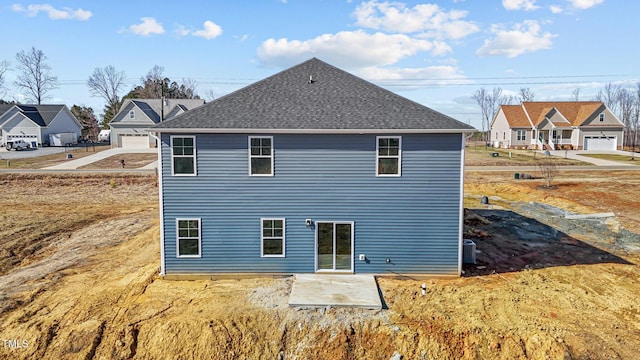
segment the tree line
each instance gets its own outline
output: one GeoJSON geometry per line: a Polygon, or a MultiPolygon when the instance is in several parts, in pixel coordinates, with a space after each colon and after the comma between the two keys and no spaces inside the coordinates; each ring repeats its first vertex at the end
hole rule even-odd
{"type": "MultiPolygon", "coordinates": [[[[631,88],[626,88],[616,84],[608,83],[601,89],[597,93],[592,100],[604,103],[622,122],[625,126],[624,133],[624,145],[635,149],[636,145],[640,145],[640,81],[631,88]]],[[[501,105],[517,104],[523,102],[534,101],[535,95],[533,91],[529,88],[520,88],[517,96],[503,94],[502,88],[498,87],[488,90],[483,87],[474,92],[472,95],[473,100],[477,103],[481,111],[481,121],[483,141],[488,141],[488,134],[491,124],[501,105]]],[[[569,98],[573,101],[580,101],[580,88],[575,88],[569,98]]]]}
{"type": "MultiPolygon", "coordinates": [[[[197,81],[187,78],[179,82],[173,81],[164,75],[164,67],[155,64],[145,76],[141,77],[140,82],[121,97],[127,85],[125,81],[126,77],[124,71],[118,70],[112,65],[102,67],[97,67],[89,77],[86,84],[91,94],[103,98],[105,102],[101,124],[102,128],[109,129],[109,123],[118,112],[125,99],[158,99],[162,98],[183,99],[201,99],[197,92],[197,81]]],[[[26,100],[32,103],[41,104],[52,96],[53,90],[58,89],[58,77],[53,75],[51,67],[47,64],[47,58],[43,51],[33,47],[29,50],[17,52],[15,69],[11,69],[11,63],[6,60],[0,61],[0,104],[18,103],[16,100],[8,101],[3,99],[7,91],[5,82],[7,71],[14,70],[17,74],[13,85],[25,94],[26,100]]],[[[83,137],[96,139],[100,126],[92,108],[84,106],[73,105],[70,110],[78,119],[84,127],[83,137]]]]}

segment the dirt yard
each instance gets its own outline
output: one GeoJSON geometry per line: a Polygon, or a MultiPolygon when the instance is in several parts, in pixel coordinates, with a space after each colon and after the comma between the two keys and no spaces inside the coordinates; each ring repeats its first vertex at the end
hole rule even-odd
{"type": "Polygon", "coordinates": [[[123,153],[125,154],[116,155],[103,159],[81,167],[78,169],[109,169],[120,168],[133,169],[143,167],[157,160],[158,155],[154,153],[123,153]],[[124,168],[123,165],[123,160],[124,162],[124,168]]]}
{"type": "Polygon", "coordinates": [[[0,359],[199,359],[390,359],[396,351],[404,359],[636,359],[640,349],[640,235],[640,172],[579,174],[563,172],[552,189],[540,188],[540,180],[514,180],[511,174],[468,173],[466,178],[467,234],[478,244],[477,265],[465,265],[465,277],[453,279],[378,278],[385,308],[380,311],[328,308],[312,309],[288,308],[287,299],[292,282],[291,278],[266,278],[231,280],[166,281],[158,278],[159,244],[157,186],[154,176],[64,176],[0,175],[0,205],[4,210],[0,220],[0,359]],[[617,217],[606,220],[570,220],[564,215],[613,212],[617,217]],[[490,197],[489,205],[480,204],[481,195],[490,197]],[[427,296],[421,296],[421,283],[427,283],[427,296]]]}

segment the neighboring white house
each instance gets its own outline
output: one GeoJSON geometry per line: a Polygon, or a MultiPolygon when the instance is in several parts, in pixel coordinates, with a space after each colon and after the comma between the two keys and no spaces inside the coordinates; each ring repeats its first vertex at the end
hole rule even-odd
{"type": "Polygon", "coordinates": [[[81,136],[82,129],[82,125],[71,112],[66,105],[35,105],[13,104],[0,105],[0,140],[3,146],[8,141],[22,139],[29,143],[33,147],[42,146],[43,144],[50,145],[50,140],[51,136],[56,139],[63,138],[68,139],[75,144],[81,136]]]}
{"type": "Polygon", "coordinates": [[[144,148],[155,147],[156,141],[149,137],[147,129],[154,126],[163,121],[171,118],[188,110],[204,104],[204,99],[126,99],[122,105],[119,111],[109,123],[111,130],[110,138],[112,147],[139,148],[144,148]]]}
{"type": "Polygon", "coordinates": [[[557,149],[592,150],[611,150],[622,149],[624,125],[601,101],[567,101],[565,102],[524,102],[519,105],[502,105],[493,120],[491,127],[491,141],[494,147],[513,148],[557,149]]]}

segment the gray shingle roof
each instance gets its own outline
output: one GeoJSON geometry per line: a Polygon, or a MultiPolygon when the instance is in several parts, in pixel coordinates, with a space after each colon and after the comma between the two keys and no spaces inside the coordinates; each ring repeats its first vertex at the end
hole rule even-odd
{"type": "Polygon", "coordinates": [[[159,131],[163,129],[259,129],[316,130],[377,130],[445,130],[464,131],[473,130],[473,127],[389,91],[317,59],[313,58],[190,111],[181,114],[154,127],[159,131]]]}
{"type": "Polygon", "coordinates": [[[55,117],[66,105],[36,105],[14,104],[4,104],[0,106],[0,115],[5,113],[15,105],[23,115],[27,117],[39,126],[44,127],[48,126],[55,117]]]}
{"type": "MultiPolygon", "coordinates": [[[[147,117],[156,123],[160,122],[160,119],[159,112],[157,113],[150,105],[148,101],[144,101],[132,100],[132,101],[140,110],[144,112],[147,117]]],[[[157,103],[160,104],[160,100],[158,100],[157,103]]]]}
{"type": "MultiPolygon", "coordinates": [[[[127,99],[119,111],[111,122],[115,124],[124,120],[126,116],[122,114],[125,110],[127,102],[128,100],[142,110],[149,119],[156,123],[160,123],[160,118],[163,103],[161,99],[127,99]]],[[[185,110],[195,108],[204,104],[204,99],[168,99],[164,99],[164,112],[165,120],[169,118],[169,114],[173,112],[177,108],[185,110]]]]}

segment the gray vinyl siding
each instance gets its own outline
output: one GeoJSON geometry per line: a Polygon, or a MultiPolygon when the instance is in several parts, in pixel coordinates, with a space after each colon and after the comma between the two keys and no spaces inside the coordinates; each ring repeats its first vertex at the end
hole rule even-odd
{"type": "Polygon", "coordinates": [[[315,230],[305,226],[305,219],[310,218],[314,221],[354,221],[354,273],[421,273],[458,275],[460,205],[461,147],[462,135],[455,134],[402,135],[402,177],[376,177],[376,135],[273,135],[274,153],[274,177],[253,177],[248,175],[247,134],[200,134],[196,136],[197,158],[197,176],[171,176],[170,134],[162,134],[163,210],[165,273],[235,273],[250,272],[309,273],[315,271],[315,230]],[[176,218],[202,218],[202,257],[185,259],[176,257],[176,218]],[[260,258],[260,218],[286,218],[286,246],[284,258],[260,258]],[[358,254],[365,254],[368,262],[358,261],[358,254]]]}

